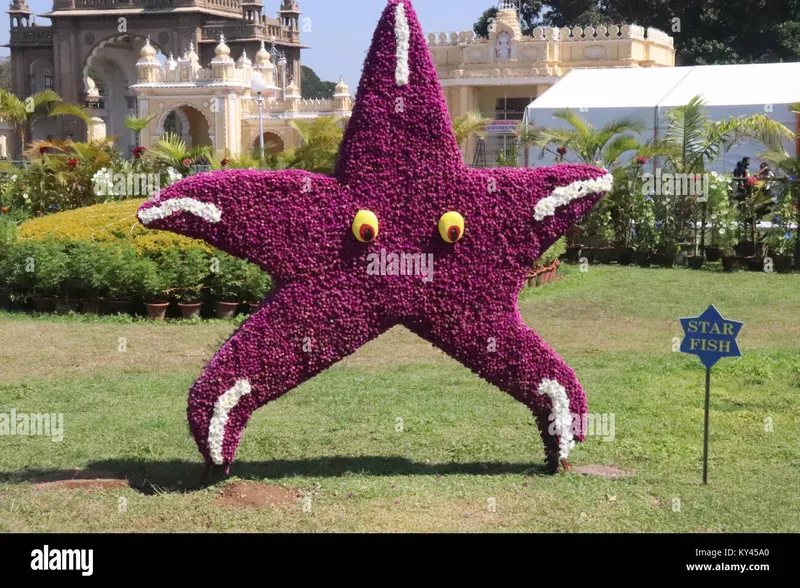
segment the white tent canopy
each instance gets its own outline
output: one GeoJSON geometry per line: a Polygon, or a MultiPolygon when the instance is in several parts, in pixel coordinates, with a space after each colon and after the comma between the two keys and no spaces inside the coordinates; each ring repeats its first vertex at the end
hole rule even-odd
{"type": "MultiPolygon", "coordinates": [[[[695,95],[701,95],[706,102],[708,114],[712,120],[763,113],[793,130],[797,128],[796,116],[790,111],[789,104],[800,101],[800,63],[759,64],[657,68],[586,69],[572,71],[528,106],[525,117],[527,123],[566,129],[566,122],[551,118],[554,112],[568,108],[576,111],[596,127],[622,117],[638,118],[648,127],[638,138],[642,142],[659,137],[666,125],[662,115],[670,109],[687,104],[695,95]]],[[[711,167],[716,171],[729,173],[740,158],[747,154],[753,158],[752,170],[758,167],[758,153],[765,151],[764,145],[747,141],[731,149],[711,167]]],[[[539,159],[539,149],[531,148],[528,161],[536,165],[553,163],[552,154],[539,159]]],[[[794,141],[785,141],[786,151],[794,155],[796,151],[794,141]]]]}

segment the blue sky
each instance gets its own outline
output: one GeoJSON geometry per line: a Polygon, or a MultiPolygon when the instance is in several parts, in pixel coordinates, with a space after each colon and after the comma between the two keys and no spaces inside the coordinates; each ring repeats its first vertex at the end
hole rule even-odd
{"type": "MultiPolygon", "coordinates": [[[[311,32],[303,33],[304,43],[312,48],[304,52],[303,62],[317,72],[323,80],[337,81],[339,76],[344,75],[354,94],[359,80],[361,67],[377,21],[385,6],[384,0],[298,0],[304,18],[310,18],[311,32]]],[[[494,0],[415,0],[414,5],[425,32],[459,31],[471,29],[473,24],[485,9],[494,5],[494,0]]],[[[44,13],[51,10],[53,0],[28,0],[28,4],[34,13],[44,13]]],[[[8,43],[9,18],[4,13],[1,17],[3,24],[0,30],[0,44],[8,43]]],[[[280,5],[280,0],[262,0],[268,15],[274,16],[280,5]]],[[[8,55],[8,48],[2,48],[0,55],[8,55]]]]}

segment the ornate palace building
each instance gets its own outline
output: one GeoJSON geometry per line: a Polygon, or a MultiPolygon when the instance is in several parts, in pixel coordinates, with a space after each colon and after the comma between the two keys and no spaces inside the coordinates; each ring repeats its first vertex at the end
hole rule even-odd
{"type": "MultiPolygon", "coordinates": [[[[53,0],[53,10],[43,15],[53,24],[39,27],[25,0],[13,0],[8,11],[11,23],[10,46],[15,93],[21,98],[51,87],[67,102],[92,105],[95,123],[87,130],[74,116],[42,120],[34,129],[35,138],[71,136],[77,139],[113,134],[122,153],[130,153],[136,137],[123,126],[126,115],[154,118],[141,137],[142,144],[149,147],[165,130],[180,134],[189,145],[213,145],[218,153],[238,154],[258,144],[258,100],[249,87],[254,74],[260,74],[268,86],[261,94],[265,143],[270,151],[298,145],[299,138],[290,120],[331,114],[348,117],[353,104],[348,86],[341,80],[332,100],[302,100],[300,75],[302,15],[296,0],[282,0],[275,19],[266,15],[261,0],[53,0]]],[[[488,38],[478,38],[473,31],[429,34],[428,41],[452,116],[476,109],[493,120],[487,142],[472,141],[464,147],[467,162],[492,165],[500,151],[507,151],[526,106],[574,68],[674,67],[675,55],[672,38],[661,31],[633,25],[537,29],[523,36],[515,3],[502,0],[488,38]]],[[[9,129],[0,129],[10,146],[17,139],[9,129]]]]}
{"type": "MultiPolygon", "coordinates": [[[[494,120],[486,146],[486,160],[491,164],[510,136],[509,130],[522,120],[525,107],[573,69],[590,68],[674,67],[675,53],[672,38],[660,30],[632,25],[562,28],[535,28],[530,35],[523,35],[514,2],[500,1],[498,15],[490,27],[489,38],[478,38],[473,31],[428,34],[429,44],[452,116],[458,116],[472,110],[478,110],[485,116],[494,120]]],[[[474,145],[469,145],[465,154],[469,162],[474,155],[474,145]]]]}
{"type": "MultiPolygon", "coordinates": [[[[266,15],[261,0],[53,0],[53,10],[40,16],[50,19],[51,26],[39,26],[24,0],[12,0],[10,8],[10,46],[15,94],[22,98],[51,87],[67,102],[94,106],[95,128],[88,129],[73,116],[45,120],[35,126],[35,138],[71,136],[78,140],[104,132],[118,137],[118,146],[125,154],[133,148],[136,137],[123,126],[126,115],[156,116],[142,135],[145,145],[165,130],[175,131],[187,138],[190,144],[214,144],[219,152],[237,153],[253,144],[258,125],[249,88],[252,71],[264,71],[272,87],[264,95],[269,145],[291,146],[298,139],[290,135],[286,120],[294,116],[311,116],[320,109],[335,109],[334,100],[311,104],[300,100],[301,12],[295,0],[283,0],[275,18],[266,15]],[[248,56],[258,58],[254,66],[248,56]]],[[[349,109],[348,101],[340,100],[338,105],[349,109]]],[[[348,91],[342,83],[338,93],[348,91]]]]}

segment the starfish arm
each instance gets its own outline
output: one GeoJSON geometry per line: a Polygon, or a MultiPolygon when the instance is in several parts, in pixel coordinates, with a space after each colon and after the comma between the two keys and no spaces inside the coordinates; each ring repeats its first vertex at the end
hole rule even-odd
{"type": "Polygon", "coordinates": [[[531,329],[523,322],[516,307],[489,313],[472,310],[479,306],[469,305],[443,314],[429,324],[411,323],[408,327],[489,382],[529,407],[535,418],[544,443],[546,460],[551,471],[557,471],[559,462],[565,462],[574,441],[584,441],[583,427],[573,426],[574,415],[582,415],[578,423],[585,422],[587,407],[586,397],[572,369],[531,329]]]}
{"type": "Polygon", "coordinates": [[[452,175],[464,169],[460,148],[456,141],[446,103],[422,28],[409,0],[389,0],[374,34],[358,90],[355,104],[341,148],[337,177],[345,184],[381,184],[415,183],[431,175],[452,175]]]}
{"type": "Polygon", "coordinates": [[[332,177],[296,170],[270,172],[247,170],[229,170],[194,175],[165,188],[153,199],[143,204],[136,215],[147,228],[164,230],[203,240],[214,246],[235,256],[247,259],[259,265],[279,281],[295,279],[300,271],[321,271],[337,258],[342,239],[336,234],[346,233],[352,220],[352,212],[347,206],[346,193],[332,177]]]}
{"type": "Polygon", "coordinates": [[[468,179],[473,191],[483,192],[484,198],[495,201],[497,214],[502,216],[506,224],[502,229],[503,236],[524,256],[524,265],[528,267],[572,226],[590,212],[592,208],[612,187],[612,175],[605,170],[591,166],[574,164],[565,164],[556,166],[527,169],[501,168],[490,170],[471,170],[468,179]]]}
{"type": "Polygon", "coordinates": [[[228,465],[232,462],[246,424],[254,411],[313,377],[382,333],[387,328],[374,313],[367,311],[366,294],[315,281],[287,286],[276,293],[223,346],[192,387],[187,411],[190,429],[200,450],[208,464],[228,465]],[[354,308],[361,308],[363,312],[354,312],[354,308]]]}

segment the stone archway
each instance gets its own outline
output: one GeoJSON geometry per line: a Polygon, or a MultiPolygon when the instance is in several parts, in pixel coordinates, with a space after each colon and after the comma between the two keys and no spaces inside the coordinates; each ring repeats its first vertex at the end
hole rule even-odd
{"type": "MultiPolygon", "coordinates": [[[[265,131],[263,135],[264,137],[265,155],[277,155],[285,150],[285,140],[279,133],[272,131],[265,131]]],[[[256,133],[251,142],[251,149],[254,153],[260,146],[258,133],[256,133]]]]}
{"type": "MultiPolygon", "coordinates": [[[[125,118],[129,115],[137,115],[136,95],[129,87],[137,82],[138,75],[136,63],[140,57],[140,51],[146,41],[145,37],[128,33],[111,36],[98,42],[86,57],[82,71],[84,90],[88,88],[87,78],[92,78],[100,94],[101,102],[97,115],[105,122],[108,135],[117,137],[116,146],[123,154],[130,155],[136,143],[135,134],[124,126],[125,118]]],[[[163,54],[159,53],[159,58],[164,59],[163,54]]]]}
{"type": "Polygon", "coordinates": [[[213,146],[213,141],[210,130],[210,121],[202,109],[188,103],[171,106],[161,116],[157,125],[157,137],[169,132],[175,134],[182,138],[188,147],[213,146]]]}

